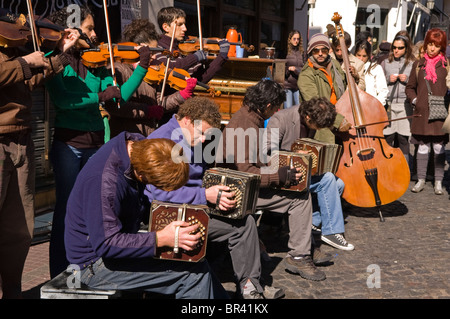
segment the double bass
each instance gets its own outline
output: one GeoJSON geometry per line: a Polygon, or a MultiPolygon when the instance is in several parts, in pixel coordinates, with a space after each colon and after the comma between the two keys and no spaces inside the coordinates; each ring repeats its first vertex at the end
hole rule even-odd
{"type": "Polygon", "coordinates": [[[342,17],[336,12],[332,19],[336,26],[336,33],[339,39],[342,51],[345,71],[348,82],[348,88],[336,104],[336,111],[341,114],[351,123],[352,127],[348,133],[342,136],[343,148],[343,154],[336,175],[344,181],[345,187],[342,196],[348,203],[358,207],[378,207],[381,221],[385,221],[381,212],[381,206],[393,202],[402,196],[408,188],[410,180],[410,173],[408,164],[401,150],[388,145],[383,134],[383,130],[389,121],[384,106],[374,97],[358,88],[350,72],[350,65],[347,48],[345,44],[344,33],[340,21],[342,17]]]}

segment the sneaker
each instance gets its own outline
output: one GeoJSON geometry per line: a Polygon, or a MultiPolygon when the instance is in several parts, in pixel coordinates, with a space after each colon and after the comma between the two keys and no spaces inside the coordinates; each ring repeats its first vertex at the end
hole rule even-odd
{"type": "Polygon", "coordinates": [[[321,251],[319,247],[314,247],[313,252],[313,261],[315,265],[319,265],[326,264],[330,263],[333,259],[333,255],[321,251]]]}
{"type": "Polygon", "coordinates": [[[346,241],[345,237],[341,234],[333,234],[329,235],[323,235],[321,236],[321,240],[330,245],[336,248],[343,250],[353,250],[354,246],[346,241]]]}
{"type": "Polygon", "coordinates": [[[426,183],[425,179],[418,179],[418,181],[411,190],[412,192],[417,193],[421,192],[424,188],[426,183]]]}
{"type": "Polygon", "coordinates": [[[263,294],[265,299],[279,299],[285,296],[285,293],[283,289],[282,288],[267,286],[266,287],[265,285],[263,294]]]}
{"type": "Polygon", "coordinates": [[[442,181],[435,181],[434,189],[434,193],[437,195],[443,195],[442,181]]]}
{"type": "Polygon", "coordinates": [[[293,257],[289,256],[284,259],[284,265],[286,270],[292,273],[300,275],[304,279],[316,281],[321,281],[326,279],[326,276],[324,272],[316,268],[310,256],[306,256],[302,258],[298,259],[294,259],[293,257]]]}
{"type": "Polygon", "coordinates": [[[312,233],[315,234],[321,234],[321,228],[312,224],[312,233]]]}

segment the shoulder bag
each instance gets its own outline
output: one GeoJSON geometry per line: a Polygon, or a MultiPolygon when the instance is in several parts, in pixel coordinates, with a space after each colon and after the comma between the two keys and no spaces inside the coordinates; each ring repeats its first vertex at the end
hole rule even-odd
{"type": "Polygon", "coordinates": [[[427,87],[428,93],[429,115],[428,119],[429,121],[434,120],[444,120],[447,118],[448,114],[448,106],[449,102],[447,96],[448,95],[442,96],[437,96],[432,94],[430,86],[428,80],[425,79],[425,80],[427,87]]]}

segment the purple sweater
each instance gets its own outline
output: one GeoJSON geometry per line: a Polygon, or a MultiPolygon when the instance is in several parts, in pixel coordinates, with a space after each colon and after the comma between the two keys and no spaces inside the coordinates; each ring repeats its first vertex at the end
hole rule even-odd
{"type": "Polygon", "coordinates": [[[65,241],[67,257],[70,263],[78,264],[82,269],[100,258],[142,258],[155,256],[156,236],[154,232],[144,233],[138,233],[140,223],[143,217],[149,210],[149,202],[143,193],[145,185],[138,182],[132,177],[129,158],[126,145],[126,140],[141,140],[146,138],[140,134],[123,132],[101,147],[82,169],[78,176],[68,201],[65,223],[65,241]]]}
{"type": "Polygon", "coordinates": [[[148,136],[147,138],[167,138],[172,140],[182,146],[184,150],[184,153],[189,160],[190,158],[189,169],[189,179],[185,186],[173,191],[168,192],[157,188],[152,185],[147,185],[145,192],[150,201],[154,200],[177,203],[185,203],[197,205],[206,205],[207,203],[205,192],[205,188],[202,188],[202,180],[204,172],[207,168],[207,164],[203,162],[199,163],[195,163],[194,158],[194,153],[193,149],[183,138],[179,124],[174,115],[167,123],[163,125],[148,136]]]}

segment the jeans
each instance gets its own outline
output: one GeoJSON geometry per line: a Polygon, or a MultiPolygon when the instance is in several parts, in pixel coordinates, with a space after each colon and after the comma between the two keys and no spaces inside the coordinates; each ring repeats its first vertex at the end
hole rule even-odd
{"type": "Polygon", "coordinates": [[[343,233],[345,232],[343,215],[341,203],[341,198],[340,198],[345,186],[343,181],[330,172],[328,172],[322,175],[316,175],[311,177],[311,181],[310,190],[313,195],[313,212],[312,223],[316,226],[322,225],[321,228],[322,235],[326,235],[343,233]]]}
{"type": "Polygon", "coordinates": [[[195,263],[152,259],[103,259],[101,258],[92,265],[82,270],[80,278],[81,282],[92,288],[106,290],[114,289],[134,291],[150,292],[168,295],[174,295],[176,299],[228,299],[229,296],[217,278],[213,273],[207,261],[195,263]]]}
{"type": "Polygon", "coordinates": [[[54,171],[56,200],[53,217],[52,228],[50,243],[50,276],[53,278],[66,269],[69,262],[67,261],[64,243],[64,223],[66,212],[66,207],[69,196],[78,175],[82,168],[88,160],[99,148],[78,149],[58,140],[54,140],[52,146],[50,157],[54,171]]]}
{"type": "Polygon", "coordinates": [[[286,109],[299,104],[299,90],[295,90],[295,91],[288,89],[286,89],[286,100],[284,103],[284,108],[286,109]]]}

